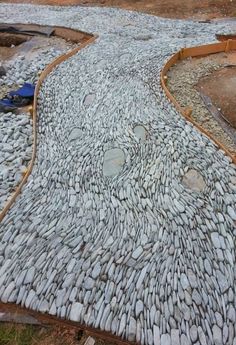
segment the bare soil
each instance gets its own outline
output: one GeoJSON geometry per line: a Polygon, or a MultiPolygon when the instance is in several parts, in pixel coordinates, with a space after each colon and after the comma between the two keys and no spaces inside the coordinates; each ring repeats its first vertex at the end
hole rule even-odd
{"type": "Polygon", "coordinates": [[[218,109],[222,114],[224,118],[230,125],[236,129],[236,64],[224,68],[212,73],[210,76],[204,78],[200,82],[198,86],[200,87],[202,92],[210,98],[212,102],[218,109]]]}
{"type": "Polygon", "coordinates": [[[27,3],[45,5],[52,5],[69,6],[74,5],[97,6],[106,6],[119,7],[124,9],[140,11],[164,17],[175,18],[185,18],[190,17],[201,20],[226,17],[232,17],[236,16],[236,5],[235,0],[204,0],[200,1],[192,0],[165,0],[167,1],[159,0],[4,0],[4,2],[15,3],[27,3]]]}
{"type": "Polygon", "coordinates": [[[204,57],[187,59],[179,62],[171,68],[168,74],[168,88],[182,107],[192,109],[192,118],[228,149],[232,154],[236,153],[235,131],[233,127],[229,125],[235,123],[236,89],[236,68],[226,66],[236,66],[236,52],[214,54],[204,57]],[[213,107],[209,107],[207,102],[202,98],[202,94],[206,95],[209,99],[209,103],[212,103],[213,107]],[[227,120],[227,122],[222,119],[222,114],[227,120]]]}
{"type": "Polygon", "coordinates": [[[0,323],[0,345],[79,345],[80,343],[77,339],[77,331],[66,328],[58,327],[44,327],[33,325],[28,325],[9,323],[0,323]]]}
{"type": "MultiPolygon", "coordinates": [[[[75,328],[55,326],[46,326],[26,324],[20,324],[1,322],[0,325],[0,345],[84,345],[87,339],[88,339],[88,335],[84,332],[76,330],[75,328]]],[[[116,345],[116,343],[114,342],[105,341],[99,338],[94,337],[95,345],[116,345]]]]}

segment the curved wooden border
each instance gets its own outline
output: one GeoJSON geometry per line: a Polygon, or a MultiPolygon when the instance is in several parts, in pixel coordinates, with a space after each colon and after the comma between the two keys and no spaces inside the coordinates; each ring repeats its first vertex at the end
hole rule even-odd
{"type": "Polygon", "coordinates": [[[32,153],[32,157],[25,173],[20,183],[16,188],[15,192],[12,195],[10,199],[6,204],[3,209],[0,213],[0,223],[4,217],[15,201],[17,197],[21,192],[22,188],[27,181],[28,178],[32,171],[35,160],[36,155],[37,137],[37,133],[36,129],[37,125],[36,123],[37,117],[37,100],[39,92],[40,86],[41,88],[42,83],[49,73],[58,65],[69,58],[88,45],[92,43],[96,40],[97,36],[93,35],[85,35],[92,37],[77,47],[70,51],[58,57],[43,70],[36,85],[34,96],[34,100],[33,107],[31,112],[33,120],[33,136],[32,153]]]}
{"type": "Polygon", "coordinates": [[[167,81],[167,73],[171,67],[179,61],[185,59],[189,57],[194,57],[208,55],[223,52],[228,52],[232,50],[236,50],[236,40],[229,39],[229,40],[222,42],[182,49],[172,56],[167,62],[163,68],[160,75],[161,85],[164,90],[166,95],[180,113],[185,117],[187,121],[191,122],[194,126],[207,136],[221,148],[232,160],[236,165],[236,155],[231,154],[231,152],[220,142],[210,133],[196,122],[196,121],[191,118],[191,112],[187,109],[182,107],[171,93],[166,85],[167,81]]]}

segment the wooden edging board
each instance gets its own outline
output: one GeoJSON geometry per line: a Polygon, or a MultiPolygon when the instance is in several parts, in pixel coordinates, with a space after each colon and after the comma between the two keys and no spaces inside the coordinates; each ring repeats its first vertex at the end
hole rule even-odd
{"type": "Polygon", "coordinates": [[[172,56],[166,63],[161,72],[160,81],[161,79],[161,85],[164,90],[166,95],[169,99],[175,106],[178,111],[190,122],[204,134],[208,137],[228,155],[236,165],[236,156],[232,154],[229,150],[210,133],[191,118],[189,112],[179,104],[173,95],[172,95],[167,86],[167,73],[171,67],[179,61],[185,59],[189,57],[206,56],[206,55],[218,53],[223,52],[228,52],[232,50],[236,50],[236,40],[229,39],[229,40],[222,42],[193,47],[188,48],[184,48],[179,51],[172,56]]]}

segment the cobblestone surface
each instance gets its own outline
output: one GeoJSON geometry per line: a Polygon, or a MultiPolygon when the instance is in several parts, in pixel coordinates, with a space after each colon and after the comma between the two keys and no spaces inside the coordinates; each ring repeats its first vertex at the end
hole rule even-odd
{"type": "Polygon", "coordinates": [[[0,9],[2,20],[68,26],[100,35],[97,41],[54,69],[42,85],[38,102],[38,138],[37,157],[33,171],[21,195],[3,221],[0,230],[0,294],[2,302],[13,302],[31,309],[79,322],[146,345],[191,344],[236,344],[235,315],[235,221],[236,169],[228,157],[211,142],[182,118],[164,96],[160,86],[159,73],[166,59],[174,52],[182,47],[213,41],[215,31],[232,30],[234,25],[206,24],[187,21],[167,20],[122,10],[99,8],[60,8],[40,7],[40,18],[39,8],[27,5],[12,6],[1,4],[0,9]],[[196,176],[192,189],[189,181],[190,176],[196,176]]]}

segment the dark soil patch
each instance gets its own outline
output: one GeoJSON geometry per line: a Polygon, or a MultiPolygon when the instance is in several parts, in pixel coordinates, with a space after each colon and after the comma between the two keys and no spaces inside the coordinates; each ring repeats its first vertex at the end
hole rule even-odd
{"type": "Polygon", "coordinates": [[[215,0],[204,0],[200,1],[192,0],[165,0],[167,1],[159,0],[9,0],[5,2],[14,3],[28,3],[44,5],[52,5],[69,6],[74,5],[97,6],[107,6],[118,7],[130,10],[135,10],[152,14],[164,17],[177,18],[184,18],[191,17],[202,20],[225,17],[227,16],[232,17],[236,16],[236,5],[235,1],[215,0]]]}

